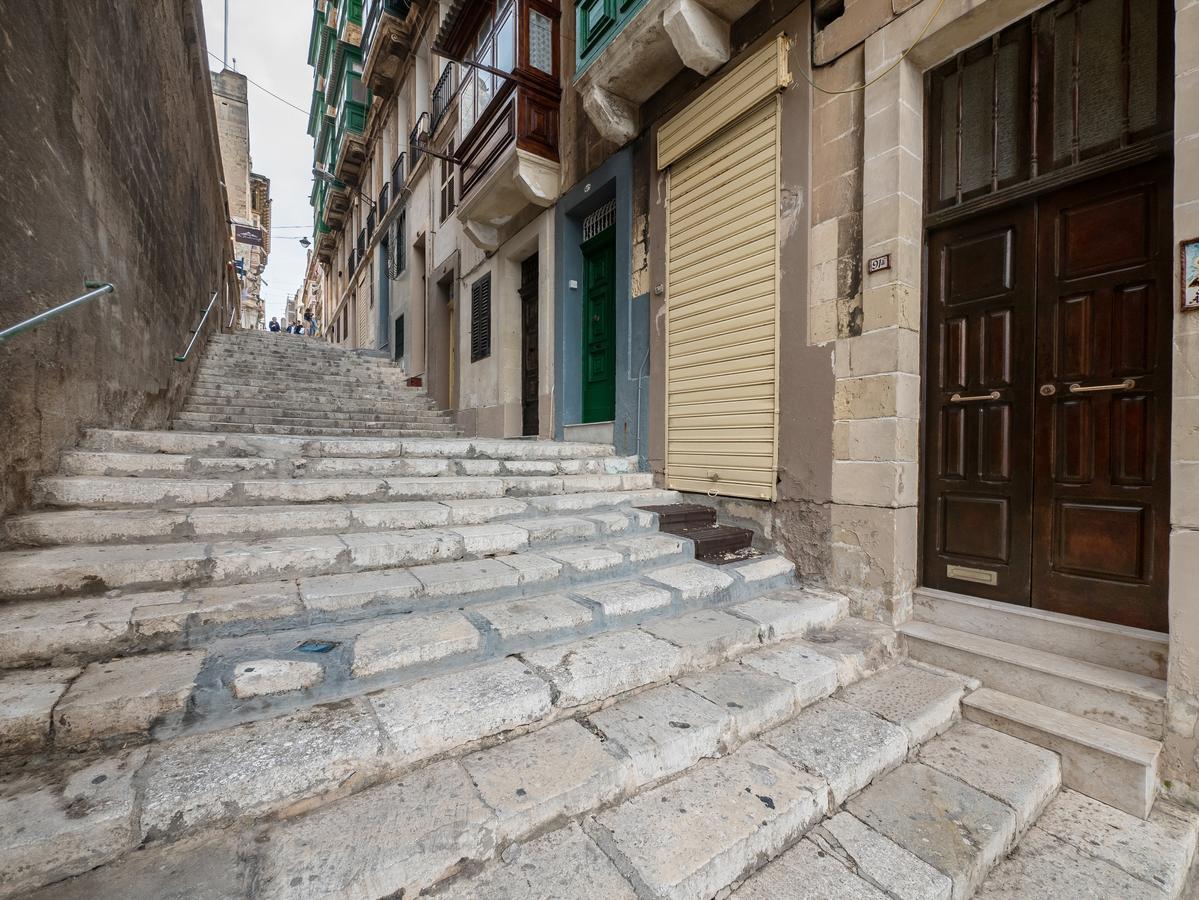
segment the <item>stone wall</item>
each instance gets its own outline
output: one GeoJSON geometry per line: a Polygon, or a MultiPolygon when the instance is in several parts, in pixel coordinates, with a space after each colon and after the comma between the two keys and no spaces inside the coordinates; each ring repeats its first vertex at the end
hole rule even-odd
{"type": "MultiPolygon", "coordinates": [[[[86,427],[163,427],[180,405],[203,346],[202,340],[187,365],[175,363],[212,292],[220,286],[230,248],[199,0],[155,0],[116,4],[102,0],[0,0],[0,179],[0,249],[0,326],[8,326],[83,293],[85,278],[113,282],[117,291],[0,345],[0,472],[0,516],[29,503],[34,479],[57,468],[59,452],[75,444],[86,427]]],[[[231,308],[222,305],[206,332],[227,320],[231,308]]]]}

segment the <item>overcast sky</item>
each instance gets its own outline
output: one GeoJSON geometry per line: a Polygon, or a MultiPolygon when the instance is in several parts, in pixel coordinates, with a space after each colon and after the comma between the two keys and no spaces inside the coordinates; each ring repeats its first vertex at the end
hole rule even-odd
{"type": "MultiPolygon", "coordinates": [[[[229,0],[229,65],[260,86],[249,85],[250,148],[253,171],[271,179],[272,215],[272,245],[262,289],[266,302],[266,316],[282,318],[287,298],[302,285],[307,255],[297,240],[310,235],[313,213],[308,201],[311,184],[312,142],[306,132],[307,111],[312,89],[312,71],[307,65],[307,47],[312,14],[312,0],[229,0]],[[265,92],[264,88],[303,109],[298,111],[265,92]]],[[[208,49],[210,69],[220,70],[224,39],[224,0],[202,0],[208,49]]]]}

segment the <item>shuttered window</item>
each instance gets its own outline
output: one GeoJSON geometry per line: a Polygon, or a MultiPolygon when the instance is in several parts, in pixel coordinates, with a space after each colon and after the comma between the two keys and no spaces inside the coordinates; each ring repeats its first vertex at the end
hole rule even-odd
{"type": "Polygon", "coordinates": [[[490,357],[491,349],[491,279],[489,273],[473,283],[471,289],[471,363],[490,357]]]}
{"type": "Polygon", "coordinates": [[[768,47],[742,65],[749,77],[722,82],[678,114],[668,147],[659,145],[659,163],[668,167],[666,476],[671,489],[767,500],[774,499],[777,467],[778,273],[778,88],[786,85],[785,73],[768,47]],[[735,90],[743,104],[738,115],[727,94],[735,90]]]}

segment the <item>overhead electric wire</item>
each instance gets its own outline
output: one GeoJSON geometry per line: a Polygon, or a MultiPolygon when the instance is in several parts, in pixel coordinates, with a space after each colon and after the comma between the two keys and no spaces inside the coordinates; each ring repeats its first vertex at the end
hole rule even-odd
{"type": "MultiPolygon", "coordinates": [[[[290,107],[308,116],[310,111],[297,105],[266,88],[252,79],[240,72],[238,72],[246,78],[247,82],[255,86],[260,90],[290,107]]],[[[208,55],[214,59],[222,62],[222,66],[225,66],[225,61],[211,51],[208,51],[208,55]]]]}

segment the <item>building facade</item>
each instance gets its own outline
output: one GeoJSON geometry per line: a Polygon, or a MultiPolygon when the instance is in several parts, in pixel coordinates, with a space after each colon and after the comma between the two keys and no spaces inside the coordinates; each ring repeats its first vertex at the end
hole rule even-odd
{"type": "MultiPolygon", "coordinates": [[[[313,33],[314,95],[317,236],[336,342],[389,351],[471,434],[598,439],[640,456],[661,482],[750,526],[813,577],[852,596],[857,612],[900,626],[914,621],[935,627],[941,652],[954,653],[954,615],[1038,622],[1048,635],[1062,615],[1103,624],[1077,658],[1119,670],[1099,634],[1162,635],[1149,669],[1167,697],[1165,719],[1152,727],[1162,778],[1182,794],[1199,785],[1199,535],[1199,386],[1199,317],[1180,311],[1179,247],[1199,233],[1199,121],[1182,98],[1194,93],[1199,7],[1151,0],[902,0],[756,4],[744,0],[551,3],[366,4],[345,3],[317,3],[313,33]]],[[[1055,648],[1012,626],[1011,665],[1055,648]]]]}
{"type": "Polygon", "coordinates": [[[241,328],[262,328],[265,323],[265,304],[261,290],[261,276],[265,269],[270,248],[270,180],[264,176],[252,172],[249,131],[248,83],[244,75],[225,68],[219,72],[211,72],[212,94],[216,116],[225,184],[234,239],[234,248],[241,281],[241,328]],[[237,240],[238,225],[258,230],[262,240],[237,240]]]}

